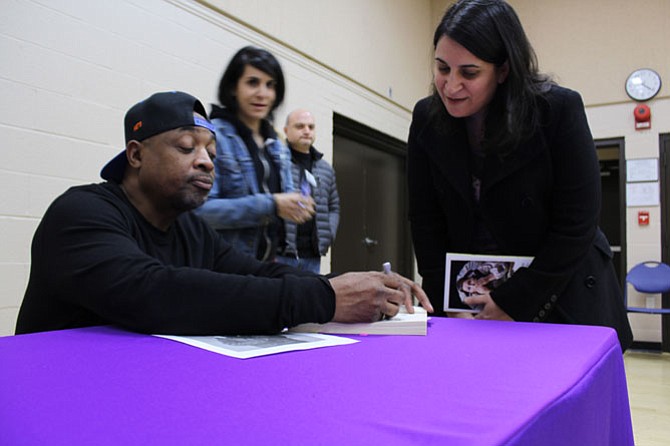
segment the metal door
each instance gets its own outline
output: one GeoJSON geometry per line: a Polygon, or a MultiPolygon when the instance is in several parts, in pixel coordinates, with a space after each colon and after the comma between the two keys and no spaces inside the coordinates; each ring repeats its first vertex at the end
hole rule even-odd
{"type": "Polygon", "coordinates": [[[332,271],[340,273],[348,271],[381,270],[383,262],[391,261],[393,270],[410,277],[412,273],[411,250],[407,218],[405,160],[404,153],[398,153],[397,147],[403,144],[396,140],[390,141],[389,137],[357,124],[358,132],[348,131],[341,126],[343,118],[336,120],[333,142],[334,164],[340,197],[340,224],[336,241],[332,249],[332,271]]]}

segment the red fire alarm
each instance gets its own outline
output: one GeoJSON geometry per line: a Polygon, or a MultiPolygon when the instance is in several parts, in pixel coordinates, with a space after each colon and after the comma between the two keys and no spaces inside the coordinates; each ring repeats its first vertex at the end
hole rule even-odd
{"type": "Polygon", "coordinates": [[[645,104],[637,104],[634,110],[635,124],[635,130],[647,129],[651,129],[651,112],[649,106],[645,104]]]}
{"type": "Polygon", "coordinates": [[[649,219],[650,221],[649,212],[647,211],[639,211],[638,214],[638,225],[641,226],[645,226],[649,225],[649,219]]]}

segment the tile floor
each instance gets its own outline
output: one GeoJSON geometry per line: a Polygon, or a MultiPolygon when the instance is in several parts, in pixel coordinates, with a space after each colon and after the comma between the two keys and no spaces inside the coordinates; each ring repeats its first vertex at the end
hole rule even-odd
{"type": "Polygon", "coordinates": [[[636,446],[665,446],[670,445],[670,353],[649,352],[638,350],[629,350],[624,354],[624,358],[635,441],[636,446]]]}

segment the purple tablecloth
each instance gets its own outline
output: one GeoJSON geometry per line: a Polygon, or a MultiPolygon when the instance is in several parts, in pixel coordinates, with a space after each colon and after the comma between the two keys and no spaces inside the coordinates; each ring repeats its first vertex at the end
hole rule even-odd
{"type": "Polygon", "coordinates": [[[0,445],[210,445],[219,444],[242,445],[412,445],[633,445],[633,438],[623,360],[615,333],[608,328],[459,320],[432,318],[427,336],[365,336],[356,344],[240,360],[159,338],[101,327],[0,338],[0,445]]]}

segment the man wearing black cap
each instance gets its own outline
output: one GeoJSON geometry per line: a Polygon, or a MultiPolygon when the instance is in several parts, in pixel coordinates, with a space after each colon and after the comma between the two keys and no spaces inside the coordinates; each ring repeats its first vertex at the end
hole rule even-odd
{"type": "Polygon", "coordinates": [[[305,322],[369,322],[397,312],[400,304],[411,305],[412,293],[431,312],[428,299],[419,286],[396,274],[368,273],[349,273],[329,279],[276,263],[263,263],[235,251],[201,220],[190,212],[205,201],[213,180],[214,134],[202,103],[192,96],[179,91],[155,94],[131,108],[125,116],[126,148],[103,168],[101,175],[107,182],[71,188],[55,200],[45,214],[33,238],[30,279],[19,314],[16,334],[107,324],[116,324],[139,332],[189,335],[271,333],[305,322]]]}

